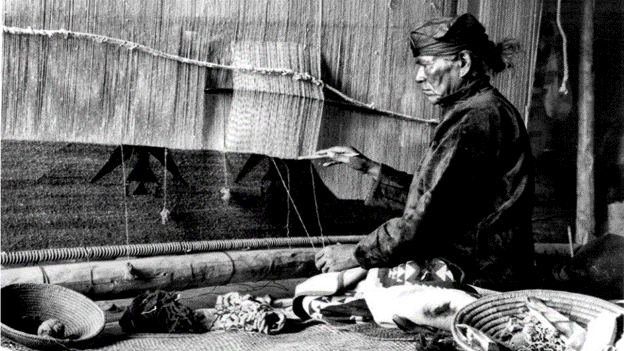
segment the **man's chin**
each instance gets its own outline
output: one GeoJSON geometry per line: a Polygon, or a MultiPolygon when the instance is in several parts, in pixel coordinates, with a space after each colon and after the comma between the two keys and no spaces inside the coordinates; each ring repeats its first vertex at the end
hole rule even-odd
{"type": "Polygon", "coordinates": [[[439,102],[440,98],[439,96],[427,95],[426,96],[427,100],[432,104],[436,105],[439,102]]]}

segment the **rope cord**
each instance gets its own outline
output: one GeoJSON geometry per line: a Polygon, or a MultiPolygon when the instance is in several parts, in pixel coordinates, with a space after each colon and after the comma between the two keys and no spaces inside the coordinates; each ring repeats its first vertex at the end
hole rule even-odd
{"type": "Polygon", "coordinates": [[[364,236],[362,235],[354,235],[350,236],[339,236],[279,238],[263,238],[219,240],[207,241],[134,244],[88,247],[56,248],[49,249],[5,252],[0,252],[0,265],[8,265],[47,262],[86,259],[113,259],[121,257],[139,256],[143,257],[151,256],[185,254],[214,251],[220,251],[250,249],[263,249],[267,247],[298,247],[312,245],[320,243],[327,244],[357,244],[364,236]]]}
{"type": "Polygon", "coordinates": [[[567,37],[563,29],[561,21],[561,0],[557,1],[556,19],[556,23],[559,31],[562,37],[563,43],[562,42],[563,48],[563,54],[564,74],[561,85],[559,89],[559,93],[566,94],[568,93],[567,84],[569,77],[569,70],[567,52],[568,48],[567,41],[567,37]]]}
{"type": "Polygon", "coordinates": [[[337,89],[326,84],[322,80],[304,72],[297,72],[291,69],[267,68],[262,68],[247,66],[233,66],[198,60],[190,59],[176,55],[170,54],[136,43],[120,39],[95,34],[69,31],[64,29],[56,30],[44,30],[38,29],[13,27],[3,26],[3,32],[16,35],[35,35],[51,37],[56,36],[61,36],[66,39],[85,39],[101,43],[122,47],[131,51],[136,50],[158,57],[207,68],[228,70],[262,75],[291,76],[293,80],[306,81],[327,89],[349,103],[355,106],[365,108],[373,112],[392,117],[413,121],[431,124],[438,124],[439,120],[419,118],[383,109],[375,108],[373,103],[368,104],[349,97],[341,92],[337,89]]]}
{"type": "Polygon", "coordinates": [[[63,29],[57,30],[46,30],[3,26],[3,30],[5,33],[21,35],[35,35],[51,37],[56,36],[62,36],[66,39],[70,38],[79,39],[87,39],[93,41],[122,47],[132,51],[134,50],[139,51],[155,56],[202,67],[238,71],[257,74],[268,75],[276,75],[291,76],[295,80],[308,81],[316,85],[323,86],[324,84],[322,80],[303,72],[297,72],[291,69],[269,68],[260,68],[248,66],[232,66],[210,62],[190,59],[176,55],[166,53],[140,44],[124,40],[90,33],[76,32],[63,29]]]}

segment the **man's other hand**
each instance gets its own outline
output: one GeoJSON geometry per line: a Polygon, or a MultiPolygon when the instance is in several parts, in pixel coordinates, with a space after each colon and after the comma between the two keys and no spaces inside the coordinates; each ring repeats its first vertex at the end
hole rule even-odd
{"type": "Polygon", "coordinates": [[[359,265],[354,256],[355,245],[342,245],[338,244],[336,245],[328,246],[319,251],[315,256],[315,263],[317,268],[324,273],[341,271],[359,266],[359,265]]]}
{"type": "Polygon", "coordinates": [[[344,164],[353,169],[371,176],[376,179],[379,175],[381,165],[365,156],[356,149],[350,146],[335,146],[330,148],[317,151],[313,155],[299,157],[299,159],[305,159],[326,158],[330,160],[323,163],[324,168],[338,164],[344,164]]]}

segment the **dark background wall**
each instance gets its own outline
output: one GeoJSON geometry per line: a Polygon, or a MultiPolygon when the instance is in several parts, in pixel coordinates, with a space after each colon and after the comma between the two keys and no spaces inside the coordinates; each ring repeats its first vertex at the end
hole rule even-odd
{"type": "MultiPolygon", "coordinates": [[[[567,227],[574,231],[576,199],[576,166],[578,123],[578,97],[579,93],[578,74],[580,49],[579,44],[581,29],[582,0],[562,1],[561,22],[568,39],[569,91],[566,95],[558,93],[563,76],[563,41],[556,24],[556,0],[545,0],[544,5],[531,108],[528,127],[536,160],[536,213],[534,220],[534,230],[537,236],[549,238],[554,241],[567,242],[567,227]]],[[[624,86],[623,82],[624,56],[624,3],[618,0],[602,0],[595,3],[594,22],[595,126],[596,199],[597,235],[608,232],[607,205],[624,201],[624,86]]]]}

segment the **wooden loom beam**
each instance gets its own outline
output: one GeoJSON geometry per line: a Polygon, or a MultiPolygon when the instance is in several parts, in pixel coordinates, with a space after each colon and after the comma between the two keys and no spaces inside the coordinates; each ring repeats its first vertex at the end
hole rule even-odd
{"type": "Polygon", "coordinates": [[[61,285],[81,293],[96,300],[116,298],[132,297],[148,289],[180,290],[245,282],[277,280],[308,277],[318,272],[314,265],[314,257],[316,250],[312,248],[298,248],[294,249],[284,249],[212,252],[183,255],[122,259],[111,261],[100,261],[2,269],[1,274],[1,286],[18,283],[49,283],[61,285]]]}

